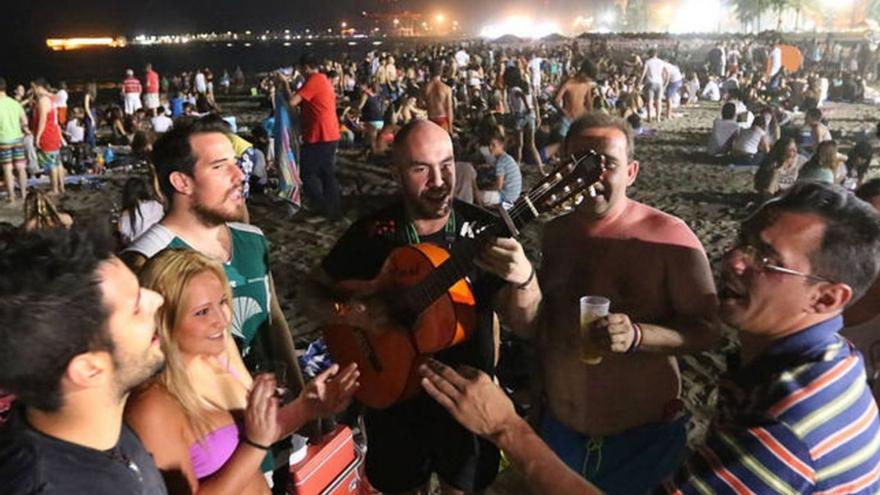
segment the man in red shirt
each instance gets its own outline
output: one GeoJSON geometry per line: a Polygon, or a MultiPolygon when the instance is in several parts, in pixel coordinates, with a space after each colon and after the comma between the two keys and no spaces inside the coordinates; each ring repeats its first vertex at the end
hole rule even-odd
{"type": "Polygon", "coordinates": [[[156,110],[160,105],[159,95],[160,91],[159,74],[153,70],[151,63],[147,63],[145,66],[145,82],[144,107],[150,110],[156,110]]]}
{"type": "Polygon", "coordinates": [[[124,110],[126,115],[132,115],[136,111],[142,107],[141,100],[142,87],[140,81],[134,76],[134,72],[130,69],[126,69],[126,77],[122,84],[122,94],[124,102],[124,110]]]}
{"type": "Polygon", "coordinates": [[[318,63],[313,54],[304,54],[299,62],[306,76],[306,81],[296,93],[292,93],[287,80],[282,80],[282,87],[287,91],[290,108],[301,106],[301,121],[303,144],[301,151],[301,178],[306,196],[317,207],[321,214],[333,219],[341,216],[339,189],[335,174],[336,151],[340,137],[339,124],[336,112],[336,98],[334,89],[326,76],[318,71],[318,63]]]}

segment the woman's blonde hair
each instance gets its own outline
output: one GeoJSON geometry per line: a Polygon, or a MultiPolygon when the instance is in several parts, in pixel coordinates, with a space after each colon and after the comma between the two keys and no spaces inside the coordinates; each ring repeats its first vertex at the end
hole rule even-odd
{"type": "Polygon", "coordinates": [[[24,225],[27,230],[38,230],[59,227],[64,225],[59,212],[54,204],[44,192],[37,190],[32,190],[27,195],[24,202],[24,225]]]}
{"type": "MultiPolygon", "coordinates": [[[[221,282],[226,289],[228,301],[232,301],[231,291],[224,270],[219,263],[196,251],[187,249],[165,249],[146,262],[140,274],[140,282],[143,287],[157,292],[163,296],[165,301],[156,314],[156,323],[162,349],[166,358],[166,367],[152,382],[165,388],[169,394],[179,402],[193,430],[200,439],[211,431],[211,425],[207,418],[209,412],[217,410],[216,406],[200,397],[188,375],[181,351],[178,346],[174,333],[175,328],[183,316],[183,311],[187,305],[186,290],[194,277],[205,272],[213,273],[221,282]]],[[[227,338],[231,338],[227,327],[227,338]]]]}

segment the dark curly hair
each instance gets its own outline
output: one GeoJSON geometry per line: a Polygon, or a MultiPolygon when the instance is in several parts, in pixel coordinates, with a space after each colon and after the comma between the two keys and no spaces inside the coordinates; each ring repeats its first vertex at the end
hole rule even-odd
{"type": "Polygon", "coordinates": [[[114,348],[107,324],[109,313],[104,305],[97,272],[100,263],[112,258],[112,244],[106,228],[91,227],[72,230],[57,228],[23,234],[0,246],[0,325],[0,387],[16,395],[19,400],[29,407],[49,412],[57,410],[63,406],[60,382],[72,358],[79,354],[97,350],[113,352],[114,348]]]}

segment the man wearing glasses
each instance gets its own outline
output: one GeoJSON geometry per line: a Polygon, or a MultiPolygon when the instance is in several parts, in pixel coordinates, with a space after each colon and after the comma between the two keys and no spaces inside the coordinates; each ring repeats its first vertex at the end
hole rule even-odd
{"type": "MultiPolygon", "coordinates": [[[[863,295],[880,269],[880,219],[870,206],[839,187],[808,182],[795,184],[784,196],[769,202],[743,224],[739,241],[724,258],[720,295],[722,321],[738,329],[743,348],[722,380],[719,411],[703,444],[694,450],[675,476],[657,488],[659,493],[877,493],[880,488],[880,425],[876,405],[866,382],[863,358],[838,332],[843,325],[842,310],[863,295]]],[[[536,492],[576,494],[599,493],[594,487],[567,469],[514,412],[509,400],[486,377],[466,368],[460,373],[433,362],[422,370],[424,388],[469,428],[495,442],[524,473],[536,492]]]]}

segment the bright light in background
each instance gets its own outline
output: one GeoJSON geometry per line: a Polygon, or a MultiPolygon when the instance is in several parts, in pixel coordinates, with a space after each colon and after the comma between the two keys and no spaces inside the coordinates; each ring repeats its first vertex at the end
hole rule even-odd
{"type": "Polygon", "coordinates": [[[591,29],[595,19],[591,16],[577,16],[573,22],[573,28],[574,32],[580,32],[591,29]]]}
{"type": "Polygon", "coordinates": [[[615,22],[616,18],[616,13],[613,11],[608,11],[601,15],[599,19],[600,23],[604,24],[609,25],[615,22]]]}
{"type": "Polygon", "coordinates": [[[518,15],[516,16],[511,16],[496,23],[485,25],[480,32],[481,37],[492,39],[507,35],[513,35],[522,38],[539,38],[561,31],[559,24],[552,21],[546,21],[536,22],[531,16],[518,15]]]}
{"type": "Polygon", "coordinates": [[[117,38],[106,37],[102,38],[72,38],[62,39],[54,38],[46,40],[46,45],[51,49],[55,51],[70,50],[93,47],[126,47],[127,41],[123,38],[117,38]]]}
{"type": "Polygon", "coordinates": [[[445,22],[445,18],[446,19],[444,14],[437,14],[435,17],[435,21],[439,24],[445,22]]]}
{"type": "Polygon", "coordinates": [[[820,0],[820,4],[825,8],[838,10],[850,6],[853,2],[853,0],[820,0]]]}
{"type": "MultiPolygon", "coordinates": [[[[676,7],[671,4],[664,5],[655,12],[661,23],[659,27],[661,30],[667,27],[669,32],[674,33],[703,32],[713,32],[718,29],[718,25],[725,13],[721,0],[682,0],[676,7]]],[[[851,0],[832,0],[837,2],[851,0]]]]}

